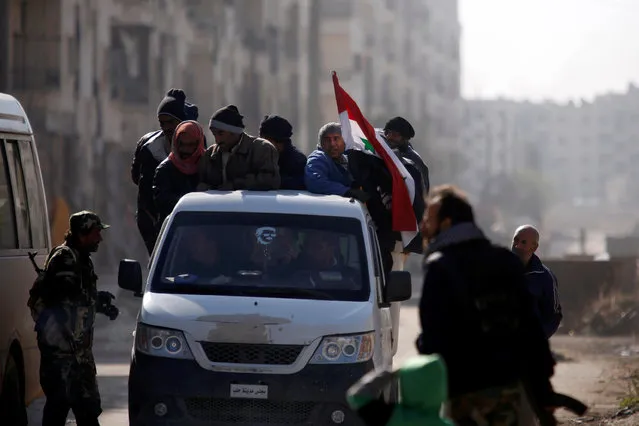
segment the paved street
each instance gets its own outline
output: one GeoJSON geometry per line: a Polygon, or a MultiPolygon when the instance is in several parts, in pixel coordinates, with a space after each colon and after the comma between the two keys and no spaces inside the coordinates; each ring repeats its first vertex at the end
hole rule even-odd
{"type": "MultiPolygon", "coordinates": [[[[117,295],[116,302],[121,309],[121,313],[117,320],[112,322],[102,315],[98,316],[95,334],[94,353],[96,358],[99,384],[104,412],[100,418],[102,426],[120,426],[128,425],[127,408],[127,380],[130,354],[132,343],[132,330],[134,329],[137,311],[141,299],[136,299],[131,295],[118,289],[115,277],[102,277],[99,282],[100,290],[108,290],[117,295]]],[[[401,331],[397,363],[415,354],[413,343],[418,330],[417,313],[415,307],[404,307],[401,316],[401,331]]],[[[29,411],[30,425],[40,425],[42,408],[44,404],[44,397],[31,405],[29,411]]]]}

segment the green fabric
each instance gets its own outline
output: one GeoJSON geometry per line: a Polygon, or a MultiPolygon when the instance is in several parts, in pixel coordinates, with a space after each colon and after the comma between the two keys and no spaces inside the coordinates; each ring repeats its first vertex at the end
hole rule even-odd
{"type": "Polygon", "coordinates": [[[418,426],[454,426],[454,422],[440,417],[442,405],[447,399],[448,395],[446,366],[439,355],[421,355],[408,360],[398,371],[400,392],[400,403],[396,407],[387,426],[418,426]]]}

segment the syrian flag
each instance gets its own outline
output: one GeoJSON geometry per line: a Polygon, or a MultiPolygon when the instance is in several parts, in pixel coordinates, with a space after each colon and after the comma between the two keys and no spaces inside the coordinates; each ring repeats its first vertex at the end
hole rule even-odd
{"type": "Polygon", "coordinates": [[[415,197],[415,182],[410,174],[392,150],[364,117],[358,106],[345,90],[340,86],[336,72],[332,72],[333,81],[337,105],[343,136],[347,150],[351,149],[361,151],[382,159],[392,177],[392,230],[401,233],[402,241],[404,247],[408,246],[418,234],[418,226],[413,207],[413,201],[415,197]]]}

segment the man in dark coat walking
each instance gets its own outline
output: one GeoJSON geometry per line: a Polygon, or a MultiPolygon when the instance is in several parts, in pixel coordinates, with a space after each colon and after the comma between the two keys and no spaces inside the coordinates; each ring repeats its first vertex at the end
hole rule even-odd
{"type": "Polygon", "coordinates": [[[475,223],[473,211],[465,196],[453,186],[437,187],[430,194],[421,230],[428,243],[425,264],[424,282],[419,309],[422,331],[417,342],[418,351],[423,354],[441,354],[447,366],[449,375],[449,417],[457,423],[472,426],[483,424],[521,425],[532,419],[522,418],[522,401],[529,399],[541,410],[552,411],[554,393],[550,380],[554,372],[554,361],[546,338],[535,314],[532,299],[528,291],[523,265],[509,249],[492,245],[475,223]]]}

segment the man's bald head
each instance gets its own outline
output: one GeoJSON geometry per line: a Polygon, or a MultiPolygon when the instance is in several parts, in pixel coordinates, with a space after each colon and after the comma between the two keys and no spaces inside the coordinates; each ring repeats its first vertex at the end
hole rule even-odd
{"type": "Polygon", "coordinates": [[[519,227],[518,227],[514,234],[512,244],[512,249],[522,260],[527,265],[531,258],[539,246],[540,233],[533,225],[524,225],[519,227]]]}

